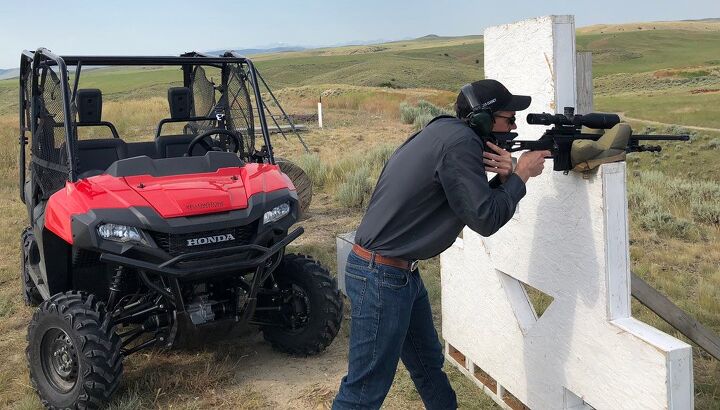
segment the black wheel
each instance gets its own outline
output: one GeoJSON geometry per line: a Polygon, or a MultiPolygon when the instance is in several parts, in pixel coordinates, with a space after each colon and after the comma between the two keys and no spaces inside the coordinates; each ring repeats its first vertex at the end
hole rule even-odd
{"type": "Polygon", "coordinates": [[[33,248],[35,240],[32,231],[30,227],[26,227],[23,232],[21,238],[20,272],[23,288],[23,299],[26,306],[38,306],[43,300],[43,299],[36,285],[33,281],[29,273],[30,265],[30,254],[33,248]]]}
{"type": "Polygon", "coordinates": [[[45,407],[52,409],[93,409],[105,406],[119,384],[122,372],[121,340],[115,333],[111,325],[110,315],[106,313],[104,303],[98,301],[94,295],[72,291],[57,294],[41,304],[29,324],[27,337],[28,345],[26,350],[31,382],[45,407]]]}
{"type": "Polygon", "coordinates": [[[339,330],[342,317],[342,299],[334,278],[330,277],[328,271],[312,258],[302,255],[286,254],[274,274],[282,295],[279,302],[281,309],[280,314],[273,316],[277,319],[279,326],[266,326],[262,328],[265,339],[277,350],[295,355],[304,356],[313,355],[321,352],[333,341],[339,330]]]}
{"type": "Polygon", "coordinates": [[[281,171],[289,177],[295,186],[300,205],[300,216],[306,215],[312,200],[312,182],[303,169],[293,162],[283,158],[277,158],[276,156],[275,160],[281,171]]]}

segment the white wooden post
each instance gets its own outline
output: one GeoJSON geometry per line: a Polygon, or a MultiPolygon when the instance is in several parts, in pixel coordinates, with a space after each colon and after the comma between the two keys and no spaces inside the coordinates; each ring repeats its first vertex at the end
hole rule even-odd
{"type": "Polygon", "coordinates": [[[318,103],[318,126],[319,128],[323,128],[322,106],[322,96],[320,96],[320,99],[318,103]]]}
{"type": "MultiPolygon", "coordinates": [[[[558,409],[689,409],[693,408],[692,351],[689,345],[631,317],[630,302],[630,272],[625,163],[603,164],[595,175],[586,178],[575,173],[554,172],[549,160],[544,173],[528,182],[526,196],[521,203],[521,210],[497,233],[485,239],[469,229],[441,256],[443,336],[446,342],[446,358],[480,386],[503,408],[558,409]],[[542,314],[538,314],[525,289],[529,285],[553,300],[542,314]]],[[[563,112],[563,107],[577,105],[574,24],[573,16],[549,16],[486,29],[485,34],[485,75],[503,82],[512,93],[533,96],[530,112],[563,112]]],[[[518,130],[522,139],[538,138],[546,129],[520,122],[518,130]]]]}
{"type": "Polygon", "coordinates": [[[593,93],[592,70],[592,52],[577,52],[576,59],[577,103],[575,113],[580,114],[585,114],[593,112],[593,93]]]}

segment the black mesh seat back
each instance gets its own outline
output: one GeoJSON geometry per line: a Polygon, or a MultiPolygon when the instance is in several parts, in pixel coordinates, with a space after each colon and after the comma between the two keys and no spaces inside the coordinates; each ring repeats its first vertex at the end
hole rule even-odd
{"type": "MultiPolygon", "coordinates": [[[[195,136],[195,135],[180,134],[178,135],[167,135],[158,137],[155,142],[158,158],[167,158],[180,157],[186,154],[189,145],[195,136]]],[[[207,152],[199,143],[194,148],[192,153],[194,156],[203,155],[207,152]]]]}
{"type": "Polygon", "coordinates": [[[113,138],[83,140],[77,142],[78,162],[78,173],[81,177],[89,172],[96,174],[105,171],[111,164],[120,159],[127,158],[127,148],[125,142],[119,139],[113,138]]]}

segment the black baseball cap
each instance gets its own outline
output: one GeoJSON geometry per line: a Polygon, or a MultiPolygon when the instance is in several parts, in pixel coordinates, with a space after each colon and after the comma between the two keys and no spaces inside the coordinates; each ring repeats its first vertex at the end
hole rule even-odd
{"type": "MultiPolygon", "coordinates": [[[[481,109],[486,109],[492,112],[503,111],[519,111],[527,109],[531,102],[531,97],[522,95],[513,95],[503,84],[496,80],[492,79],[486,79],[473,82],[470,84],[473,94],[477,103],[481,109]]],[[[465,118],[475,107],[473,107],[461,90],[457,97],[456,104],[456,112],[459,118],[465,118]]]]}

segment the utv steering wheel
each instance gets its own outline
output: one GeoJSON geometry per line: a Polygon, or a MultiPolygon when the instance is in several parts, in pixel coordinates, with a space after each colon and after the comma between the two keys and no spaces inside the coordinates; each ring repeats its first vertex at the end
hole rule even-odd
{"type": "Polygon", "coordinates": [[[189,143],[186,156],[193,156],[193,151],[196,145],[200,145],[207,151],[226,151],[223,147],[218,146],[213,139],[207,137],[214,135],[224,135],[233,140],[233,146],[231,150],[226,150],[228,152],[239,153],[242,147],[240,139],[236,132],[220,128],[214,128],[202,133],[198,135],[189,143]]]}

